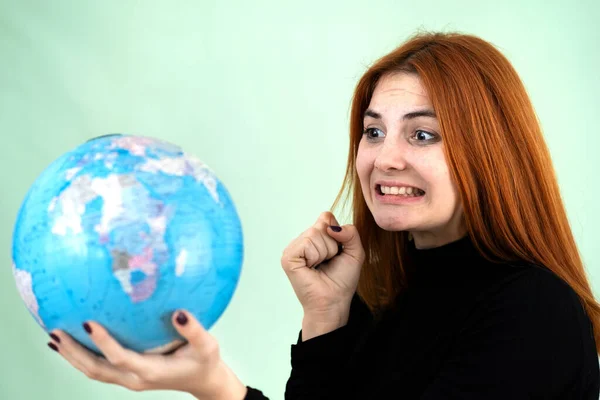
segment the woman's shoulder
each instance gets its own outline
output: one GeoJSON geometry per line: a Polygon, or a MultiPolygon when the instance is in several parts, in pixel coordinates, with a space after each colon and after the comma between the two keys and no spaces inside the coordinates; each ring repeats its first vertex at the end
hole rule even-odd
{"type": "Polygon", "coordinates": [[[551,303],[564,308],[568,305],[569,307],[582,308],[579,297],[573,288],[563,279],[551,270],[544,266],[525,262],[506,264],[507,268],[511,269],[512,273],[506,275],[506,279],[500,280],[495,287],[490,288],[490,293],[496,292],[500,297],[505,296],[510,296],[521,302],[533,305],[537,304],[544,305],[546,309],[551,303]]]}
{"type": "Polygon", "coordinates": [[[577,342],[581,343],[582,335],[588,339],[593,339],[590,320],[586,312],[582,302],[576,291],[564,280],[555,273],[546,267],[529,263],[516,263],[510,265],[514,273],[506,275],[506,279],[498,282],[479,295],[476,301],[475,312],[481,319],[492,320],[499,324],[505,324],[523,333],[529,331],[534,336],[543,333],[548,337],[570,336],[577,342]]]}
{"type": "Polygon", "coordinates": [[[475,303],[468,318],[463,322],[460,332],[466,348],[473,350],[479,345],[483,348],[489,344],[500,345],[504,358],[519,362],[526,368],[544,370],[538,375],[547,377],[586,376],[593,378],[597,384],[598,361],[592,326],[590,320],[576,291],[555,273],[544,266],[519,264],[515,269],[518,273],[511,274],[511,278],[491,290],[486,291],[475,303]]]}

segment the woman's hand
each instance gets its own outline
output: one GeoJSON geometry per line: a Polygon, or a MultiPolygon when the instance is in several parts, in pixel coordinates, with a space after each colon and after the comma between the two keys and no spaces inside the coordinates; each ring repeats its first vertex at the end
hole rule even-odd
{"type": "Polygon", "coordinates": [[[187,392],[199,399],[244,399],[247,389],[221,359],[218,343],[191,314],[184,310],[173,314],[173,324],[179,333],[186,339],[187,343],[169,355],[141,354],[124,348],[99,324],[92,322],[84,322],[84,327],[99,350],[104,354],[105,358],[96,355],[85,348],[63,331],[57,330],[51,332],[52,342],[48,345],[57,351],[71,364],[90,378],[97,381],[119,385],[134,391],[161,390],[173,390],[187,392]]]}
{"type": "Polygon", "coordinates": [[[352,225],[344,225],[338,233],[329,226],[340,226],[332,212],[324,212],[319,217],[316,223],[289,244],[284,251],[281,260],[281,264],[304,310],[303,331],[303,340],[331,331],[346,324],[351,301],[357,287],[361,269],[365,259],[365,253],[357,229],[352,225]]]}

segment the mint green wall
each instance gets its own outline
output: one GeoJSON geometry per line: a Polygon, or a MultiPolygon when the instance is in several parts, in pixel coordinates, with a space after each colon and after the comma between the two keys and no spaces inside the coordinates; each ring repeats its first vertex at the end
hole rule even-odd
{"type": "Polygon", "coordinates": [[[547,136],[574,231],[596,294],[600,296],[600,215],[598,182],[600,135],[597,125],[600,85],[600,4],[597,0],[527,1],[311,1],[132,1],[0,0],[0,173],[2,189],[0,200],[0,293],[0,399],[36,400],[73,399],[185,399],[187,395],[161,392],[139,394],[88,380],[46,347],[47,337],[26,311],[16,291],[10,268],[11,233],[16,212],[30,184],[53,159],[90,137],[117,131],[153,136],[175,142],[204,160],[226,184],[236,203],[244,226],[246,252],[242,280],[229,308],[211,332],[220,340],[223,357],[245,383],[262,389],[273,399],[281,399],[289,370],[289,350],[301,325],[301,310],[278,261],[285,246],[330,206],[343,176],[346,157],[349,101],[355,83],[367,64],[397,45],[417,28],[455,30],[477,34],[501,47],[520,73],[532,97],[547,136]]]}

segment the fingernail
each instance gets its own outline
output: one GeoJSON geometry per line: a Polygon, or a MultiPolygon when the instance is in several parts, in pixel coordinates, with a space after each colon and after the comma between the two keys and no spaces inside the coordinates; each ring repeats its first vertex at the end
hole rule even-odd
{"type": "Polygon", "coordinates": [[[55,334],[54,333],[50,333],[49,335],[52,339],[58,343],[60,343],[60,338],[55,334]]]}
{"type": "Polygon", "coordinates": [[[339,232],[343,229],[339,226],[330,226],[331,229],[335,232],[339,232]]]}
{"type": "Polygon", "coordinates": [[[176,318],[177,323],[183,326],[187,324],[188,320],[187,316],[184,313],[180,312],[179,312],[176,318]]]}
{"type": "Polygon", "coordinates": [[[83,322],[83,327],[85,331],[89,334],[93,333],[92,332],[92,329],[90,325],[86,322],[84,324],[83,322]]]}
{"type": "Polygon", "coordinates": [[[48,347],[56,352],[59,352],[59,350],[57,346],[53,343],[48,343],[48,347]]]}

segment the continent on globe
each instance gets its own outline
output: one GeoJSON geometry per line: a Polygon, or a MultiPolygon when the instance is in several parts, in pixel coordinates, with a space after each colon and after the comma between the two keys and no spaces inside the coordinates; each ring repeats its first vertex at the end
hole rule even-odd
{"type": "Polygon", "coordinates": [[[13,262],[12,267],[13,273],[16,283],[17,288],[27,308],[39,324],[44,328],[44,323],[40,318],[38,313],[39,307],[37,300],[33,292],[32,283],[32,279],[31,275],[26,271],[16,269],[16,268],[13,262]]]}

